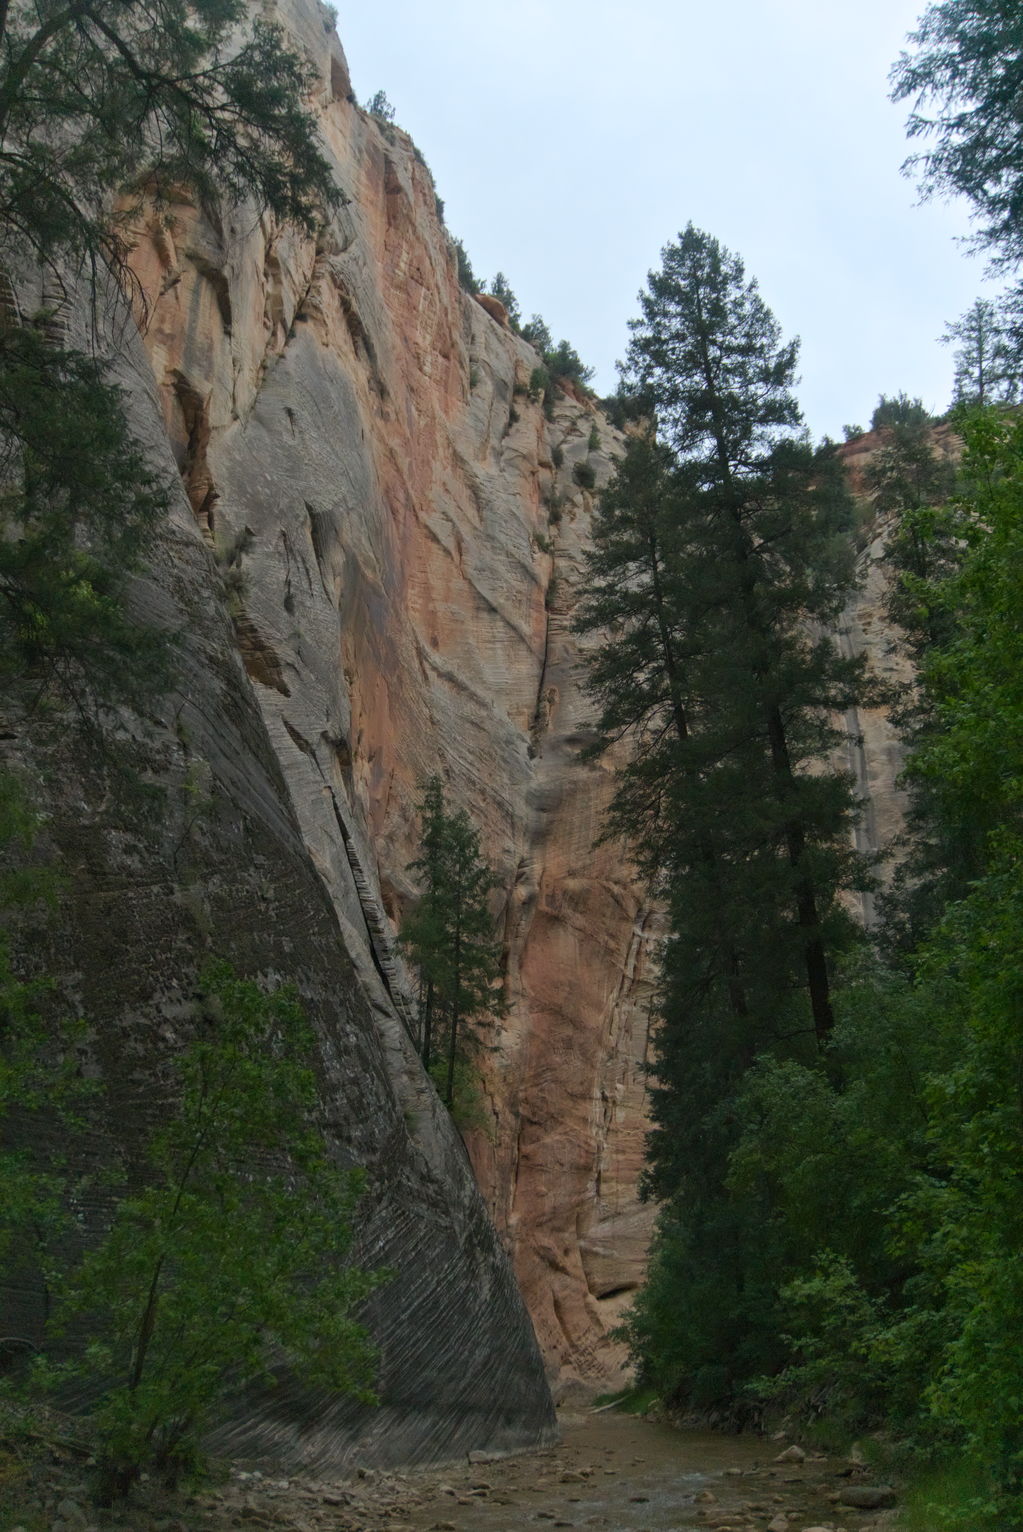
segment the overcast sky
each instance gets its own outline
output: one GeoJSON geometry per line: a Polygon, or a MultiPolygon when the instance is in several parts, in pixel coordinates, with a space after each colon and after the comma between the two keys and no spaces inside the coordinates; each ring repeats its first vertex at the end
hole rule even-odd
{"type": "Polygon", "coordinates": [[[955,240],[970,228],[963,204],[918,202],[917,186],[899,173],[909,148],[903,132],[907,108],[888,102],[888,72],[924,7],[923,0],[711,0],[634,0],[630,8],[608,0],[392,0],[380,7],[341,0],[338,26],[360,102],[382,87],[432,168],[451,232],[463,240],[479,278],[505,272],[526,317],[536,311],[596,369],[595,388],[611,391],[647,271],[660,264],[660,249],[691,220],[740,255],[786,334],[802,336],[800,398],[813,434],[840,437],[844,422],[867,423],[878,394],[906,390],[937,412],[949,402],[953,358],[937,338],[982,292],[997,289],[955,240]]]}

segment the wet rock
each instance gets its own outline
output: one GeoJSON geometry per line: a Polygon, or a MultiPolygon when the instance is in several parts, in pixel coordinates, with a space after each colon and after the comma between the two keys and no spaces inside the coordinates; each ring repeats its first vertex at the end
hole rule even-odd
{"type": "Polygon", "coordinates": [[[767,1528],[767,1532],[789,1532],[790,1525],[788,1516],[784,1513],[780,1513],[772,1519],[767,1528]]]}
{"type": "Polygon", "coordinates": [[[896,1505],[896,1494],[890,1486],[874,1486],[854,1485],[842,1490],[840,1494],[840,1503],[854,1508],[868,1510],[880,1509],[896,1505]]]}
{"type": "Polygon", "coordinates": [[[697,1504],[717,1504],[718,1498],[711,1490],[703,1490],[694,1497],[697,1504]]]}
{"type": "Polygon", "coordinates": [[[792,1445],[777,1456],[774,1460],[775,1463],[782,1464],[786,1464],[791,1463],[796,1464],[803,1463],[806,1458],[806,1451],[797,1445],[792,1445]]]}

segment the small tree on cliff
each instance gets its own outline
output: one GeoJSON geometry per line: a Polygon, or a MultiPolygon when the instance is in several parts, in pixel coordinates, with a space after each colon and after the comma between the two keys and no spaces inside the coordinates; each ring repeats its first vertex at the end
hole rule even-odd
{"type": "Polygon", "coordinates": [[[447,812],[441,780],[436,774],[427,781],[419,807],[422,824],[420,855],[409,866],[422,880],[422,896],[402,926],[402,940],[420,973],[422,1017],[422,1056],[425,1067],[439,1077],[443,1098],[450,1110],[455,1103],[456,1071],[472,1044],[469,1023],[501,1009],[500,997],[494,992],[502,967],[500,943],[496,941],[487,899],[498,881],[481,856],[478,833],[465,811],[447,812]]]}

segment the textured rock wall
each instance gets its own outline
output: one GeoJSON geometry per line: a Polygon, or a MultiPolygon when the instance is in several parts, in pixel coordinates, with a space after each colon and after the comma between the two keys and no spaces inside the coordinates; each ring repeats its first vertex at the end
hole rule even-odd
{"type": "MultiPolygon", "coordinates": [[[[19,962],[58,981],[47,1003],[88,1021],[82,1061],[98,1088],[92,1150],[103,1162],[130,1162],[136,1136],[162,1117],[167,1061],[192,1017],[197,968],[211,952],[229,959],[241,973],[295,982],[320,1040],[318,1069],[327,1137],[340,1163],[365,1166],[369,1185],[360,1209],[356,1258],[393,1273],[368,1304],[367,1323],[381,1355],[378,1410],[297,1386],[289,1377],[237,1405],[218,1442],[238,1452],[318,1467],[455,1457],[473,1449],[515,1449],[551,1440],[556,1428],[532,1327],[461,1146],[430,1088],[374,970],[352,964],[324,881],[306,844],[268,730],[237,652],[246,620],[197,530],[194,513],[179,490],[177,506],[152,552],[152,573],[134,592],[141,615],[178,633],[175,687],[137,714],[123,708],[99,730],[7,694],[0,706],[0,754],[36,787],[46,814],[45,849],[63,877],[60,917],[40,930],[14,931],[19,962]]],[[[133,427],[170,483],[177,484],[149,362],[110,302],[120,334],[116,374],[125,386],[133,427]]],[[[32,1337],[40,1331],[47,1299],[44,1287],[24,1278],[15,1286],[0,1272],[4,1334],[32,1337]]],[[[85,1228],[103,1223],[106,1182],[79,1199],[85,1228]]],[[[72,341],[88,346],[87,307],[72,341]]]]}
{"type": "Polygon", "coordinates": [[[393,1050],[405,1045],[395,1008],[396,974],[385,949],[412,891],[406,868],[415,852],[417,782],[439,769],[451,798],[474,816],[503,891],[495,906],[507,949],[509,1015],[486,1037],[486,1130],[472,1133],[469,1146],[483,1194],[512,1258],[550,1370],[562,1391],[614,1381],[622,1358],[604,1332],[641,1273],[651,1214],[635,1197],[644,1129],[644,1074],[654,922],[619,847],[592,848],[609,791],[609,768],[579,762],[587,715],[568,616],[587,538],[593,499],[572,473],[584,461],[604,483],[618,438],[588,402],[559,391],[551,420],[527,391],[537,355],[461,291],[429,174],[404,135],[366,116],[352,101],[345,62],[325,11],[295,0],[281,14],[318,69],[325,139],[350,204],[316,243],[273,228],[250,211],[227,209],[218,217],[185,205],[139,229],[134,264],[149,301],[145,340],[168,434],[198,526],[224,576],[237,641],[302,834],[358,971],[392,1021],[393,1050]]]}

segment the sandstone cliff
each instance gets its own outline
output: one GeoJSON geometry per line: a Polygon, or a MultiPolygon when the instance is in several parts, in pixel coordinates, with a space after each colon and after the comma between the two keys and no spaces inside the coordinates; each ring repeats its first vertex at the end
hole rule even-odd
{"type": "MultiPolygon", "coordinates": [[[[611,789],[611,762],[582,763],[589,712],[569,617],[589,535],[593,483],[605,483],[621,441],[589,400],[561,389],[548,416],[528,391],[536,353],[461,289],[429,173],[407,136],[359,110],[330,15],[313,0],[279,0],[279,14],[316,69],[324,140],[349,203],[315,242],[272,226],[251,208],[175,206],[138,228],[133,264],[145,296],[140,334],[120,357],[138,430],[181,479],[184,495],[140,604],[184,632],[181,688],[149,720],[123,719],[121,750],[170,805],[158,815],[120,802],[110,764],[85,767],[70,745],[20,729],[7,753],[56,782],[52,838],[75,881],[63,951],[48,955],[98,1029],[102,1066],[115,1081],[138,1037],[171,1038],[200,954],[217,950],[247,972],[296,979],[323,1038],[325,1086],[340,1151],[371,1171],[361,1254],[397,1272],[369,1316],[383,1353],[383,1410],[373,1414],[285,1389],[241,1412],[224,1443],[311,1462],[396,1461],[544,1440],[553,1426],[535,1344],[497,1240],[508,1253],[557,1394],[617,1384],[624,1358],[606,1334],[641,1275],[653,1212],[636,1197],[646,1122],[644,1067],[659,926],[620,846],[594,846],[611,789]],[[486,1125],[468,1136],[472,1167],[415,1058],[405,978],[392,941],[410,897],[419,781],[435,771],[476,822],[501,885],[495,908],[506,950],[508,1015],[485,1036],[486,1125]]],[[[850,720],[854,766],[864,787],[893,783],[898,752],[881,716],[850,720]]],[[[849,615],[850,645],[880,637],[875,584],[849,615]]],[[[146,1061],[120,1090],[130,1114],[151,1111],[146,1061]]]]}
{"type": "MultiPolygon", "coordinates": [[[[324,1041],[324,1082],[339,1150],[371,1174],[359,1254],[397,1273],[373,1301],[370,1322],[383,1354],[382,1409],[372,1414],[285,1388],[243,1410],[224,1442],[312,1462],[391,1461],[542,1441],[553,1425],[534,1341],[484,1205],[506,1245],[558,1388],[607,1386],[621,1364],[604,1331],[641,1272],[651,1214],[637,1202],[654,921],[619,846],[593,850],[610,784],[609,767],[580,764],[587,715],[567,616],[587,539],[593,498],[573,472],[584,461],[598,485],[606,480],[617,438],[587,400],[559,391],[549,419],[527,389],[536,354],[461,290],[429,174],[407,137],[358,110],[329,14],[313,0],[283,0],[279,14],[317,70],[324,139],[349,203],[316,242],[272,226],[251,208],[177,205],[138,228],[133,263],[145,297],[138,340],[110,303],[135,429],[183,483],[182,513],[165,531],[139,607],[182,634],[179,687],[145,718],[121,717],[114,759],[87,759],[70,739],[35,722],[8,731],[6,754],[53,785],[50,840],[72,881],[60,935],[43,959],[94,1026],[93,1062],[129,1123],[159,1111],[158,1049],[172,1045],[199,959],[212,949],[246,972],[296,980],[324,1041]],[[481,827],[487,855],[499,874],[510,1012],[486,1039],[487,1124],[469,1142],[478,1182],[416,1059],[392,936],[409,897],[418,781],[436,770],[481,827]],[[122,792],[124,766],[158,795],[150,802],[122,792]]],[[[18,1312],[32,1324],[34,1296],[21,1293],[18,1312]]]]}

